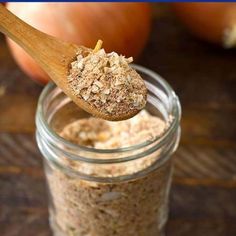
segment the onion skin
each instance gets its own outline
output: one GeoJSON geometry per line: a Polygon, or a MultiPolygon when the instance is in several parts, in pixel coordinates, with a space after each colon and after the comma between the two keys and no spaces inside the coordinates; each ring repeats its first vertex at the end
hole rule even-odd
{"type": "Polygon", "coordinates": [[[172,7],[174,11],[179,18],[193,34],[202,39],[216,44],[220,44],[226,47],[232,47],[236,46],[236,3],[171,3],[172,7]]]}
{"type": "MultiPolygon", "coordinates": [[[[85,3],[7,3],[8,9],[32,26],[44,32],[67,41],[93,48],[99,38],[103,40],[106,51],[115,51],[126,56],[130,56],[137,57],[143,49],[150,33],[151,19],[151,11],[150,4],[146,3],[85,3]]],[[[17,63],[21,67],[24,72],[37,81],[44,83],[48,82],[49,78],[37,64],[15,43],[8,39],[8,44],[17,63]]]]}

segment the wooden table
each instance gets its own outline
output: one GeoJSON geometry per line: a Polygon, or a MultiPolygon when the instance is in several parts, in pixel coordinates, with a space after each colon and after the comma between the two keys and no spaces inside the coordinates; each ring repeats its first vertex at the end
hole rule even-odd
{"type": "MultiPolygon", "coordinates": [[[[164,6],[162,11],[156,9],[151,37],[145,50],[138,63],[148,67],[159,73],[172,85],[179,96],[183,107],[182,130],[182,138],[180,146],[175,156],[176,165],[171,195],[170,214],[170,219],[167,226],[167,236],[236,236],[236,113],[236,51],[225,50],[197,40],[187,33],[164,6]]],[[[34,121],[36,103],[42,87],[30,80],[16,67],[2,38],[0,42],[0,236],[46,236],[51,235],[48,225],[47,200],[41,157],[35,143],[34,132],[35,128],[34,121]]]]}

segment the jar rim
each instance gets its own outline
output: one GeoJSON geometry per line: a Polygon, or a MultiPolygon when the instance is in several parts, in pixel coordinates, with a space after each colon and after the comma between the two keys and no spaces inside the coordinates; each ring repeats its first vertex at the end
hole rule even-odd
{"type": "MultiPolygon", "coordinates": [[[[139,65],[132,64],[132,67],[137,70],[156,80],[161,84],[168,94],[168,98],[173,104],[170,112],[173,119],[171,119],[167,128],[160,136],[157,136],[151,140],[149,140],[133,145],[126,147],[111,149],[100,149],[92,147],[89,147],[73,143],[63,138],[56,133],[50,126],[45,116],[43,106],[44,102],[48,95],[55,87],[55,83],[49,83],[43,90],[39,98],[36,114],[36,125],[38,129],[41,125],[50,142],[57,143],[61,143],[70,149],[75,150],[81,150],[86,152],[104,154],[119,153],[128,152],[134,150],[140,149],[144,147],[152,144],[156,142],[156,148],[160,148],[166,141],[171,134],[177,130],[179,125],[181,114],[181,107],[177,96],[172,88],[167,81],[163,79],[160,75],[151,70],[139,65]]],[[[93,162],[98,160],[84,157],[82,157],[83,161],[93,162]]],[[[110,161],[115,161],[114,159],[110,160],[110,159],[99,159],[99,163],[103,160],[107,163],[110,161]]],[[[127,160],[127,157],[122,158],[127,160]]]]}

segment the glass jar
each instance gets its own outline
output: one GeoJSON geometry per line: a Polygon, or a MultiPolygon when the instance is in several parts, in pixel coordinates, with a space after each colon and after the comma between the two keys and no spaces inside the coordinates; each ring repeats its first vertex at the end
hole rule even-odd
{"type": "Polygon", "coordinates": [[[133,65],[145,81],[148,89],[148,99],[146,110],[151,114],[160,118],[169,124],[162,135],[151,140],[135,145],[117,149],[97,149],[74,144],[64,139],[58,135],[65,126],[73,121],[90,116],[78,107],[53,84],[47,85],[40,97],[36,117],[36,137],[39,148],[44,157],[45,171],[47,180],[50,204],[49,205],[50,221],[51,227],[55,236],[155,236],[164,235],[164,229],[168,216],[168,198],[170,189],[172,172],[172,163],[171,156],[178,146],[180,135],[180,121],[181,111],[178,98],[168,83],[155,73],[141,66],[133,65]],[[110,169],[114,170],[111,175],[110,169]]]}

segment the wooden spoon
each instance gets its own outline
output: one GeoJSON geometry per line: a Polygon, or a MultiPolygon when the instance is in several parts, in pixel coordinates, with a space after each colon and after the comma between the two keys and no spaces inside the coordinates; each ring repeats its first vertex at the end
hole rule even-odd
{"type": "Polygon", "coordinates": [[[132,117],[140,111],[136,110],[130,110],[129,112],[125,111],[125,113],[120,115],[103,113],[89,103],[73,94],[67,80],[68,73],[72,60],[73,62],[78,54],[87,55],[91,50],[91,49],[71,43],[65,42],[59,39],[46,34],[32,27],[26,23],[21,20],[16,16],[9,11],[0,3],[0,31],[16,42],[20,46],[38,63],[56,84],[59,87],[63,90],[65,94],[69,97],[81,108],[94,116],[108,120],[123,120],[132,117]]]}

